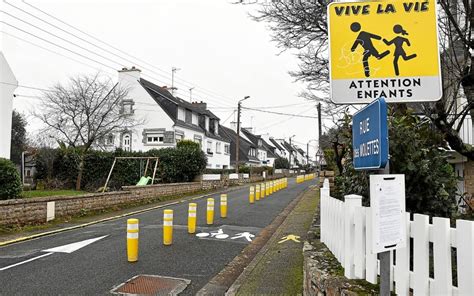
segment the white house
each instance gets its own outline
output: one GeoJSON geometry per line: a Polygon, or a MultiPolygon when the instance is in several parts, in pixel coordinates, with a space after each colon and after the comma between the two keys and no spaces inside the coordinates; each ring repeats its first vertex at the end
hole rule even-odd
{"type": "Polygon", "coordinates": [[[2,52],[0,50],[0,140],[0,157],[10,159],[11,141],[12,116],[13,100],[13,94],[18,85],[18,83],[15,77],[2,52]]]}
{"type": "Polygon", "coordinates": [[[133,67],[129,69],[125,68],[119,71],[118,82],[120,86],[128,89],[128,97],[122,101],[123,106],[122,111],[135,117],[142,124],[133,128],[124,127],[123,131],[116,135],[110,135],[100,143],[109,151],[118,147],[128,151],[147,151],[153,149],[159,149],[167,147],[175,147],[177,142],[185,139],[194,141],[200,144],[208,159],[207,168],[230,168],[230,153],[226,153],[230,144],[219,135],[219,118],[209,111],[205,103],[190,103],[172,95],[165,87],[161,87],[140,77],[140,70],[133,67]]]}
{"type": "Polygon", "coordinates": [[[260,162],[260,166],[268,166],[273,167],[275,160],[277,157],[274,152],[274,148],[269,144],[265,140],[261,135],[257,135],[253,134],[250,128],[249,129],[243,128],[242,131],[243,136],[257,147],[257,157],[260,162]]]}

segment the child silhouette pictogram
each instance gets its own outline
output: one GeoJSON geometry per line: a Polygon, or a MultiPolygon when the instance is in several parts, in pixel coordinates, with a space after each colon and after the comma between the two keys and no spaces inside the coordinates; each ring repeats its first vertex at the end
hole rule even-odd
{"type": "Polygon", "coordinates": [[[352,31],[356,33],[360,32],[357,37],[351,49],[353,53],[360,44],[364,50],[363,56],[362,63],[363,61],[364,72],[366,77],[370,77],[370,69],[368,59],[372,56],[380,60],[390,53],[389,49],[380,54],[373,44],[372,39],[381,41],[382,37],[365,31],[361,31],[361,25],[357,22],[353,22],[350,27],[352,31]]]}
{"type": "MultiPolygon", "coordinates": [[[[417,54],[413,54],[408,56],[407,55],[403,47],[405,42],[408,46],[411,46],[410,42],[407,38],[399,36],[398,36],[393,39],[389,41],[384,38],[383,40],[385,44],[389,46],[393,44],[394,46],[395,44],[394,58],[393,63],[396,76],[399,76],[400,74],[398,62],[400,57],[404,59],[403,60],[407,61],[417,57],[417,54]]],[[[401,25],[397,24],[393,28],[394,33],[404,35],[402,36],[407,36],[408,34],[403,28],[401,25]]]]}

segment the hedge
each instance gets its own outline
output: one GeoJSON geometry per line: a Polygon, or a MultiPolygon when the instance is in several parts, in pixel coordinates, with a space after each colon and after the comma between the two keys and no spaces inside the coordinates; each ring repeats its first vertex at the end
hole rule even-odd
{"type": "Polygon", "coordinates": [[[5,199],[11,199],[19,197],[22,191],[22,183],[18,171],[12,161],[8,160],[4,158],[0,158],[0,200],[5,199]]]}
{"type": "MultiPolygon", "coordinates": [[[[85,167],[81,185],[85,190],[94,191],[103,186],[115,157],[159,157],[159,163],[156,174],[159,183],[184,182],[191,181],[204,170],[207,162],[206,157],[199,147],[184,144],[175,148],[167,148],[142,152],[126,152],[120,149],[113,152],[91,151],[85,157],[85,167]]],[[[65,188],[74,188],[77,175],[77,168],[79,156],[74,149],[47,149],[40,149],[36,157],[36,164],[37,172],[34,179],[44,181],[46,187],[65,188]]],[[[135,185],[143,175],[152,176],[155,162],[151,160],[146,174],[144,171],[147,160],[130,160],[117,160],[108,187],[112,189],[119,189],[123,186],[135,185]]]]}

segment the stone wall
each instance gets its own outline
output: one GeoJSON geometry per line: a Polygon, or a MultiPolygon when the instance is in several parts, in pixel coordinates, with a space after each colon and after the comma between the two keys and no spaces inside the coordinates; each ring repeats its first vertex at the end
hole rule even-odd
{"type": "Polygon", "coordinates": [[[97,193],[74,196],[58,196],[37,198],[19,199],[0,201],[0,226],[8,226],[36,224],[46,222],[47,210],[47,202],[54,202],[54,214],[56,218],[74,216],[93,211],[108,209],[129,204],[140,203],[149,200],[157,199],[164,196],[169,196],[193,193],[204,190],[212,190],[222,188],[231,185],[238,185],[244,183],[262,181],[262,177],[257,176],[250,179],[232,180],[224,179],[220,181],[209,181],[152,185],[142,186],[126,186],[122,187],[122,191],[101,193],[97,193]]]}
{"type": "Polygon", "coordinates": [[[165,196],[179,195],[196,192],[206,189],[217,188],[221,186],[214,186],[210,187],[207,181],[203,182],[178,183],[168,184],[162,184],[143,186],[124,186],[122,191],[101,193],[87,194],[75,196],[59,196],[10,200],[0,201],[0,226],[26,225],[46,222],[47,202],[55,202],[55,217],[65,217],[78,215],[85,212],[101,210],[123,205],[137,203],[165,196]]]}

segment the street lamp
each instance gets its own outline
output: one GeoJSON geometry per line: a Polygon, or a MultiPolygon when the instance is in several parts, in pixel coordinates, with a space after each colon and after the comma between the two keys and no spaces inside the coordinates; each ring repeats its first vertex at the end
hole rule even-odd
{"type": "Polygon", "coordinates": [[[251,97],[249,96],[245,96],[244,98],[238,101],[238,106],[237,123],[237,127],[236,146],[236,172],[238,175],[239,171],[239,155],[240,143],[239,145],[240,139],[240,123],[241,109],[241,105],[242,101],[246,100],[251,97]]]}

